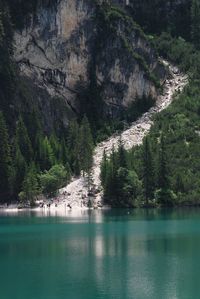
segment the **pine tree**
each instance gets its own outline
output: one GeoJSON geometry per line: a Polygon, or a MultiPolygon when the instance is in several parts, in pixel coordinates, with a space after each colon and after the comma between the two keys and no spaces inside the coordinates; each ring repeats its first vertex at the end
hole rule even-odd
{"type": "Polygon", "coordinates": [[[41,168],[41,170],[48,170],[56,163],[56,159],[54,153],[47,136],[40,138],[40,142],[39,159],[39,164],[41,168]]]}
{"type": "Polygon", "coordinates": [[[24,180],[27,168],[27,164],[18,146],[16,144],[15,148],[14,159],[14,168],[15,172],[14,183],[14,193],[16,197],[22,189],[22,185],[24,180]]]}
{"type": "Polygon", "coordinates": [[[119,184],[118,179],[118,173],[119,165],[118,156],[115,150],[113,145],[112,152],[110,158],[110,165],[108,168],[108,173],[106,179],[106,195],[109,199],[110,197],[111,202],[114,200],[119,200],[118,195],[118,188],[119,184]]]}
{"type": "Polygon", "coordinates": [[[56,160],[60,160],[59,159],[60,150],[61,146],[58,139],[55,134],[56,133],[52,134],[51,135],[49,139],[49,143],[53,152],[53,154],[56,159],[56,160]]]}
{"type": "Polygon", "coordinates": [[[116,200],[114,201],[114,205],[121,207],[133,207],[134,205],[135,200],[136,200],[139,193],[140,187],[141,189],[141,184],[137,175],[135,171],[130,171],[126,168],[120,167],[117,172],[118,184],[116,200]]]}
{"type": "Polygon", "coordinates": [[[77,122],[76,121],[72,121],[71,123],[70,121],[69,128],[67,142],[67,147],[69,151],[69,162],[75,175],[80,175],[81,168],[80,165],[81,164],[80,161],[81,157],[80,156],[80,130],[77,122]]]}
{"type": "Polygon", "coordinates": [[[161,135],[160,146],[159,153],[158,172],[158,190],[156,190],[155,194],[155,198],[157,202],[163,205],[172,206],[174,203],[175,198],[176,200],[176,196],[174,193],[171,189],[170,179],[169,174],[169,170],[168,165],[169,165],[167,157],[167,152],[166,148],[165,139],[163,135],[161,135]]]}
{"type": "Polygon", "coordinates": [[[7,129],[6,125],[2,112],[0,112],[0,201],[2,202],[8,200],[10,196],[10,179],[12,174],[11,161],[10,149],[8,132],[7,129]]]}
{"type": "Polygon", "coordinates": [[[41,124],[39,118],[39,114],[37,111],[33,110],[32,112],[26,115],[25,116],[25,124],[26,122],[27,129],[30,139],[33,149],[34,155],[37,150],[38,150],[37,143],[37,139],[40,134],[41,137],[42,133],[42,129],[41,124]]]}
{"type": "Polygon", "coordinates": [[[62,138],[61,143],[59,150],[59,160],[65,167],[68,163],[68,150],[66,146],[66,144],[64,138],[62,138]]]}
{"type": "Polygon", "coordinates": [[[191,11],[191,38],[193,42],[199,50],[200,48],[200,0],[192,0],[191,11]]]}
{"type": "Polygon", "coordinates": [[[15,75],[16,70],[13,63],[12,59],[13,51],[13,30],[9,13],[8,7],[6,1],[0,1],[0,93],[1,97],[0,104],[0,110],[3,112],[7,122],[8,123],[12,122],[12,115],[10,107],[11,102],[13,98],[15,83],[16,82],[15,75]]]}
{"type": "Polygon", "coordinates": [[[30,203],[31,206],[33,206],[35,202],[35,200],[37,196],[40,192],[37,176],[37,172],[34,163],[31,163],[30,167],[28,169],[23,182],[22,191],[19,195],[19,196],[22,201],[26,201],[30,203]]]}
{"type": "Polygon", "coordinates": [[[143,181],[144,193],[147,206],[149,202],[149,200],[153,198],[153,196],[155,185],[155,181],[154,170],[153,159],[152,154],[150,141],[148,137],[147,136],[144,140],[143,145],[143,152],[142,156],[143,168],[142,170],[143,174],[143,181]]]}
{"type": "Polygon", "coordinates": [[[20,117],[17,124],[16,131],[16,139],[17,145],[19,148],[21,152],[21,153],[25,159],[27,163],[31,163],[30,162],[33,158],[33,152],[31,142],[29,137],[28,132],[21,116],[20,117]]]}
{"type": "Polygon", "coordinates": [[[120,136],[118,147],[118,155],[119,163],[119,167],[127,168],[127,161],[126,152],[123,144],[122,141],[121,137],[120,136]]]}
{"type": "Polygon", "coordinates": [[[162,133],[160,141],[159,157],[158,174],[158,188],[162,189],[166,189],[165,190],[170,188],[169,175],[168,162],[166,148],[165,139],[162,133]]]}
{"type": "Polygon", "coordinates": [[[94,147],[92,135],[91,130],[87,117],[84,117],[81,124],[80,137],[80,155],[81,161],[80,159],[81,165],[81,171],[82,169],[84,173],[89,174],[90,171],[93,163],[93,151],[94,147]]]}
{"type": "Polygon", "coordinates": [[[107,174],[108,166],[107,156],[105,151],[104,149],[103,157],[101,165],[101,174],[100,174],[102,186],[105,187],[107,174]]]}

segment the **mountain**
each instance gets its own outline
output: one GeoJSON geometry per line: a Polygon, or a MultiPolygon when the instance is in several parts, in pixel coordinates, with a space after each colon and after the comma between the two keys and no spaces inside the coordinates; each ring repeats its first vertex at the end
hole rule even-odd
{"type": "Polygon", "coordinates": [[[20,75],[33,83],[33,92],[39,95],[36,100],[40,109],[44,111],[43,116],[45,123],[51,122],[50,97],[57,100],[64,111],[59,115],[55,115],[67,126],[68,120],[81,114],[86,114],[98,120],[104,117],[116,117],[137,98],[157,98],[158,85],[164,81],[166,73],[164,68],[160,63],[156,52],[141,29],[122,7],[114,6],[103,1],[79,0],[62,0],[54,4],[45,5],[41,2],[37,7],[35,13],[30,15],[29,19],[22,30],[16,30],[14,36],[14,58],[20,70],[20,75]]]}
{"type": "MultiPolygon", "coordinates": [[[[176,64],[185,72],[189,72],[194,81],[198,78],[200,38],[200,7],[199,0],[188,1],[184,0],[167,1],[155,0],[149,1],[125,0],[0,0],[0,135],[0,146],[3,150],[0,159],[1,174],[5,176],[5,182],[0,184],[0,198],[22,198],[33,196],[31,189],[37,194],[49,188],[62,187],[66,178],[67,182],[71,175],[80,175],[81,171],[88,173],[91,168],[94,145],[110,136],[115,132],[124,128],[148,110],[162,92],[164,84],[169,74],[168,68],[163,65],[161,56],[176,64]],[[63,179],[60,182],[58,176],[63,179]]],[[[162,131],[162,123],[157,127],[162,131]]],[[[164,121],[168,123],[169,114],[164,121]]]]}

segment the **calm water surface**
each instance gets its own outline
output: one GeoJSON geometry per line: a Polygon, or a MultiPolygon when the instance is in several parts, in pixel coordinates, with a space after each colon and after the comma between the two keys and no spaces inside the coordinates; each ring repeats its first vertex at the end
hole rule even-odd
{"type": "Polygon", "coordinates": [[[62,216],[41,215],[34,213],[6,214],[0,213],[0,299],[7,299],[147,299],[173,299],[177,298],[190,299],[200,299],[200,210],[185,210],[157,211],[153,210],[147,211],[106,211],[80,212],[76,216],[73,212],[62,216]]]}

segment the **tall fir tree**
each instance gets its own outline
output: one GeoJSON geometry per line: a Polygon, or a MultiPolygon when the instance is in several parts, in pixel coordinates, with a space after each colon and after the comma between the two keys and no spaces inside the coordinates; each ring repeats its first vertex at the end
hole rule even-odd
{"type": "Polygon", "coordinates": [[[118,195],[117,197],[118,191],[118,174],[119,164],[118,155],[115,150],[113,145],[112,152],[110,158],[110,164],[107,170],[107,173],[105,187],[105,195],[109,203],[112,203],[113,199],[116,200],[116,197],[118,201],[118,195]]]}
{"type": "Polygon", "coordinates": [[[41,137],[40,140],[39,158],[39,163],[41,170],[48,170],[56,163],[56,159],[52,148],[48,138],[46,135],[45,137],[41,137]]]}
{"type": "Polygon", "coordinates": [[[27,168],[27,164],[22,154],[18,145],[15,145],[14,161],[13,163],[15,172],[14,181],[14,193],[16,197],[17,197],[19,193],[22,189],[22,185],[24,180],[27,168]]]}
{"type": "Polygon", "coordinates": [[[106,180],[108,167],[108,163],[107,156],[105,151],[104,149],[103,158],[101,164],[101,174],[100,174],[102,186],[105,187],[106,180]]]}
{"type": "Polygon", "coordinates": [[[26,126],[25,125],[21,116],[20,116],[17,124],[16,131],[16,141],[17,145],[19,148],[21,152],[21,153],[25,159],[27,163],[30,163],[33,158],[33,151],[31,143],[26,126]]]}
{"type": "Polygon", "coordinates": [[[192,0],[191,11],[191,37],[192,41],[199,50],[200,48],[200,0],[192,0]]]}
{"type": "Polygon", "coordinates": [[[40,192],[37,176],[37,172],[34,163],[31,163],[31,164],[28,169],[23,182],[22,188],[22,192],[20,192],[19,196],[21,200],[26,202],[27,201],[32,207],[35,203],[35,201],[37,196],[40,192]]]}
{"type": "Polygon", "coordinates": [[[10,197],[11,186],[10,185],[10,179],[12,174],[11,161],[10,147],[9,142],[9,138],[7,129],[3,114],[0,111],[0,202],[2,202],[7,201],[10,197]]]}
{"type": "Polygon", "coordinates": [[[80,153],[80,130],[77,121],[71,121],[69,125],[67,143],[67,147],[69,151],[69,162],[73,172],[74,172],[75,175],[80,175],[81,167],[80,158],[81,160],[80,153]]]}
{"type": "Polygon", "coordinates": [[[162,133],[160,140],[159,156],[158,167],[158,188],[161,189],[166,190],[170,188],[169,173],[168,163],[167,154],[165,137],[164,137],[162,133]]]}
{"type": "Polygon", "coordinates": [[[81,166],[81,170],[83,170],[83,172],[89,175],[93,162],[93,152],[94,146],[93,139],[89,122],[88,121],[87,117],[84,117],[81,124],[80,135],[80,150],[81,166]]]}
{"type": "Polygon", "coordinates": [[[122,141],[122,138],[120,137],[118,145],[118,155],[119,163],[119,167],[127,168],[128,167],[127,162],[126,152],[122,141]]]}
{"type": "Polygon", "coordinates": [[[68,161],[68,151],[64,138],[62,138],[59,150],[59,154],[58,156],[60,163],[62,163],[65,167],[68,163],[69,166],[68,161]]]}
{"type": "Polygon", "coordinates": [[[155,186],[155,176],[153,159],[151,147],[150,140],[147,136],[144,140],[143,144],[142,163],[143,164],[142,171],[143,183],[145,200],[147,205],[149,204],[149,200],[153,199],[154,192],[155,186]]]}

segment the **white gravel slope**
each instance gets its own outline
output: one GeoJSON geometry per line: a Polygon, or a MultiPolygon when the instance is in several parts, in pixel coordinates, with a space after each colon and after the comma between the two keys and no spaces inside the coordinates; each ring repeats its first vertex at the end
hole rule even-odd
{"type": "MultiPolygon", "coordinates": [[[[103,155],[104,150],[106,151],[107,155],[111,154],[113,146],[117,148],[120,137],[121,136],[122,141],[126,149],[130,149],[134,146],[142,144],[143,139],[148,133],[150,129],[153,124],[153,116],[168,107],[174,98],[176,93],[180,93],[188,82],[188,77],[180,72],[177,68],[165,61],[161,61],[170,68],[169,69],[171,76],[166,81],[164,86],[162,95],[159,96],[154,107],[140,117],[137,121],[133,122],[131,126],[127,130],[123,131],[121,135],[115,135],[111,137],[107,140],[97,145],[95,149],[94,156],[94,162],[92,170],[92,176],[94,188],[101,191],[100,174],[100,167],[103,155]]],[[[58,207],[64,207],[68,206],[68,204],[72,207],[83,208],[85,203],[87,205],[88,198],[87,181],[82,177],[74,180],[67,186],[65,188],[61,189],[58,198],[58,207]]],[[[92,199],[93,199],[94,204],[101,200],[102,196],[102,191],[95,195],[92,199]]]]}

